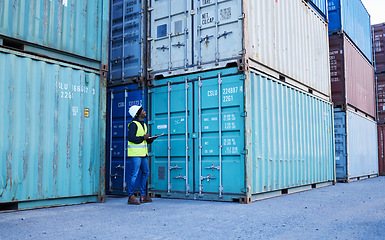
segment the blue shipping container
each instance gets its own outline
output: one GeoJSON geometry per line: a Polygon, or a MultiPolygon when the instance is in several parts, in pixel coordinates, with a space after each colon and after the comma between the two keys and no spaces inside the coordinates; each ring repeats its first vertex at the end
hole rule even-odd
{"type": "Polygon", "coordinates": [[[142,34],[146,34],[145,14],[142,9],[146,9],[145,7],[146,1],[136,0],[111,0],[110,31],[110,84],[117,82],[119,84],[127,84],[132,78],[145,77],[146,67],[145,54],[146,41],[143,41],[142,34]]]}
{"type": "Polygon", "coordinates": [[[327,20],[327,16],[328,12],[327,7],[327,1],[329,0],[307,0],[308,4],[314,8],[321,16],[324,20],[327,20]]]}
{"type": "Polygon", "coordinates": [[[329,24],[328,26],[329,30],[329,34],[332,34],[341,32],[345,32],[350,39],[363,54],[369,62],[372,62],[372,47],[371,28],[371,24],[370,15],[361,1],[362,0],[329,0],[328,5],[329,24]]]}
{"type": "Polygon", "coordinates": [[[361,116],[351,110],[343,111],[340,109],[335,109],[334,117],[335,131],[335,141],[336,173],[337,181],[344,181],[348,182],[352,180],[358,180],[360,179],[378,175],[378,163],[377,140],[377,126],[376,122],[361,116]]]}
{"type": "Polygon", "coordinates": [[[331,104],[302,91],[293,88],[283,83],[255,72],[238,72],[236,67],[181,76],[154,81],[154,87],[150,89],[151,127],[153,135],[165,133],[152,144],[150,189],[156,196],[193,199],[246,202],[310,188],[330,184],[334,179],[334,144],[332,110],[331,104]]]}
{"type": "MultiPolygon", "coordinates": [[[[106,194],[126,195],[127,184],[127,180],[129,177],[131,164],[126,157],[126,152],[128,125],[132,120],[132,118],[129,114],[128,110],[133,105],[141,105],[147,112],[147,91],[141,88],[136,84],[108,88],[107,109],[107,126],[106,149],[110,149],[107,151],[106,176],[106,194]]],[[[137,179],[137,185],[140,181],[140,178],[137,179]]]]}

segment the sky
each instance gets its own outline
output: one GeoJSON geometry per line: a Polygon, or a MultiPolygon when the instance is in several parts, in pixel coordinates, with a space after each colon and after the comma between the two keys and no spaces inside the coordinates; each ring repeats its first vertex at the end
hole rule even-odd
{"type": "Polygon", "coordinates": [[[371,17],[371,25],[385,22],[385,0],[361,0],[362,2],[365,6],[371,17]]]}

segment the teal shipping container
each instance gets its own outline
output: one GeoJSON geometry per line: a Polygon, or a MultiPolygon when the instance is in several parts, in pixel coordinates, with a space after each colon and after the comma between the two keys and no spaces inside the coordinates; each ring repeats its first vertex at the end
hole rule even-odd
{"type": "Polygon", "coordinates": [[[105,189],[104,169],[105,163],[105,136],[106,76],[101,76],[99,71],[85,68],[6,49],[0,48],[0,170],[0,210],[13,209],[26,209],[49,206],[104,201],[105,189]]]}
{"type": "Polygon", "coordinates": [[[1,45],[18,48],[23,50],[41,54],[74,63],[81,64],[99,69],[99,63],[106,65],[108,64],[108,54],[109,4],[109,0],[89,0],[85,1],[71,0],[37,0],[31,1],[9,0],[0,0],[0,37],[3,41],[1,45]]]}
{"type": "Polygon", "coordinates": [[[284,83],[257,72],[239,72],[236,67],[156,80],[149,90],[150,115],[149,123],[152,135],[164,134],[153,143],[150,150],[151,174],[149,188],[152,195],[163,197],[208,200],[250,202],[261,199],[332,184],[335,180],[334,135],[333,128],[333,109],[330,103],[300,90],[295,89],[284,83]]]}

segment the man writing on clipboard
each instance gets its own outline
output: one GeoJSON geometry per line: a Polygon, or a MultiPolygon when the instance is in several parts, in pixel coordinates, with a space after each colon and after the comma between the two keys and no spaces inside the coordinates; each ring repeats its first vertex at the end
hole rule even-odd
{"type": "Polygon", "coordinates": [[[150,137],[147,133],[147,127],[143,120],[146,116],[146,112],[144,110],[141,106],[134,105],[129,108],[129,114],[134,118],[132,122],[129,123],[128,128],[128,135],[127,156],[131,162],[132,166],[130,176],[128,190],[128,204],[133,204],[138,205],[142,203],[152,202],[152,200],[146,193],[146,187],[147,179],[149,175],[149,167],[147,159],[148,151],[147,144],[151,144],[158,136],[150,137]],[[140,201],[137,200],[134,195],[134,187],[138,174],[140,168],[142,172],[140,186],[140,201]]]}

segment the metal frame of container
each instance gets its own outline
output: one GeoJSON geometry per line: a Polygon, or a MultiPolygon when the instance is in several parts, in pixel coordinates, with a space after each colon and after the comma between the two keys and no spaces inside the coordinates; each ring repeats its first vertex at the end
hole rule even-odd
{"type": "Polygon", "coordinates": [[[147,0],[111,0],[110,29],[110,51],[109,49],[110,58],[109,66],[110,72],[108,85],[111,86],[123,85],[138,82],[142,85],[145,85],[145,80],[147,77],[147,8],[147,0]]]}
{"type": "Polygon", "coordinates": [[[108,65],[108,56],[107,52],[108,46],[109,0],[95,0],[83,1],[67,0],[51,1],[38,0],[34,1],[0,1],[0,38],[4,47],[12,47],[29,52],[53,58],[65,62],[85,66],[96,69],[101,69],[100,62],[104,65],[108,65]]]}
{"type": "Polygon", "coordinates": [[[332,99],[335,107],[346,109],[348,106],[352,107],[361,112],[374,119],[376,119],[375,87],[374,68],[361,53],[350,40],[345,33],[337,35],[330,35],[329,43],[330,45],[330,61],[331,77],[332,99]]]}
{"type": "Polygon", "coordinates": [[[149,103],[151,107],[149,124],[153,135],[165,133],[152,144],[150,156],[151,162],[150,192],[155,196],[177,198],[206,200],[250,202],[257,200],[328,185],[335,183],[335,171],[333,117],[333,109],[331,103],[292,87],[255,70],[239,72],[237,68],[226,68],[157,80],[149,90],[149,103]]]}
{"type": "Polygon", "coordinates": [[[0,122],[0,153],[2,161],[0,184],[0,204],[3,209],[26,209],[58,205],[64,205],[91,202],[103,202],[105,194],[105,180],[104,176],[105,160],[105,118],[106,76],[105,72],[36,56],[18,51],[0,48],[1,69],[0,74],[2,81],[0,102],[3,107],[0,122]]]}
{"type": "Polygon", "coordinates": [[[384,176],[385,176],[385,125],[383,124],[379,124],[377,125],[378,131],[378,155],[379,175],[384,176]]]}
{"type": "Polygon", "coordinates": [[[348,182],[365,179],[378,176],[377,126],[376,122],[356,112],[352,109],[345,110],[336,108],[334,114],[336,150],[336,176],[338,181],[344,182],[348,182]]]}
{"type": "Polygon", "coordinates": [[[365,58],[371,63],[373,59],[372,53],[371,24],[370,15],[361,1],[362,0],[328,0],[328,9],[329,25],[328,23],[329,34],[339,34],[345,32],[351,41],[362,53],[365,58]]]}
{"type": "MultiPolygon", "coordinates": [[[[107,194],[116,195],[127,195],[128,181],[127,182],[130,172],[130,161],[128,161],[126,148],[127,141],[128,125],[133,119],[129,114],[129,108],[133,105],[141,105],[147,112],[147,89],[139,86],[135,83],[126,85],[108,88],[107,101],[107,133],[106,144],[108,149],[106,163],[106,188],[107,194]]],[[[140,173],[137,179],[136,186],[139,186],[140,178],[140,173]]]]}
{"type": "Polygon", "coordinates": [[[215,0],[197,1],[149,0],[149,20],[150,24],[149,47],[150,60],[149,65],[150,78],[154,79],[209,70],[219,68],[237,66],[242,70],[247,70],[251,67],[262,71],[272,77],[280,80],[328,100],[331,94],[330,87],[328,41],[328,34],[327,23],[321,18],[317,12],[304,1],[299,0],[291,1],[275,1],[265,0],[261,1],[215,0]]]}
{"type": "Polygon", "coordinates": [[[372,25],[372,30],[373,50],[375,72],[378,73],[385,73],[385,23],[381,23],[381,24],[372,25]]]}

